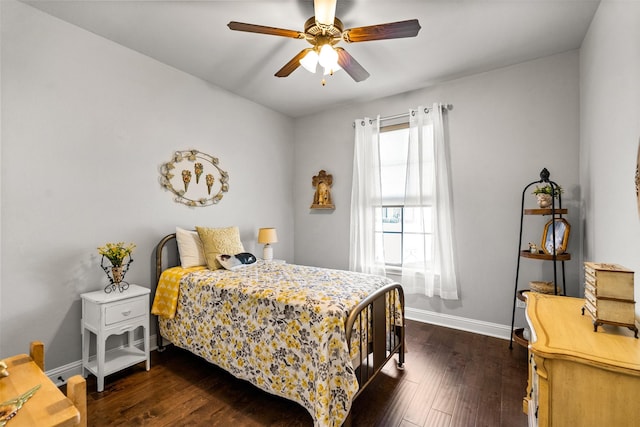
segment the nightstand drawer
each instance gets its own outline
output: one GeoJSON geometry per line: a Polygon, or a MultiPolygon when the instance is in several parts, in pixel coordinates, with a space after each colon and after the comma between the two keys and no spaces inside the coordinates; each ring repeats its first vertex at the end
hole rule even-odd
{"type": "Polygon", "coordinates": [[[115,304],[105,307],[105,325],[109,325],[134,318],[139,316],[146,315],[147,309],[147,296],[127,301],[119,304],[115,304]]]}

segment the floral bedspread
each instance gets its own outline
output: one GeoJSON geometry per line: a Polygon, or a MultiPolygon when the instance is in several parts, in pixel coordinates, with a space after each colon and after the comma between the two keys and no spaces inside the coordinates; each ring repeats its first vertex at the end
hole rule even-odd
{"type": "Polygon", "coordinates": [[[346,341],[345,324],[349,312],[367,295],[392,281],[382,276],[304,266],[260,261],[237,271],[217,270],[198,270],[186,274],[180,282],[175,316],[171,319],[160,317],[161,334],[176,345],[185,348],[266,391],[298,402],[310,412],[316,426],[340,426],[348,415],[352,399],[358,388],[346,341]]]}

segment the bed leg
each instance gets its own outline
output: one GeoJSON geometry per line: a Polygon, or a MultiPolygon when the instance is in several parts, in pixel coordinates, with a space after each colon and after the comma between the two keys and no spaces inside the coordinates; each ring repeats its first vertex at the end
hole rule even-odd
{"type": "Polygon", "coordinates": [[[398,351],[398,358],[397,369],[402,370],[404,370],[404,365],[406,348],[405,333],[405,327],[403,326],[401,327],[400,328],[400,335],[401,345],[398,351]]]}
{"type": "Polygon", "coordinates": [[[156,330],[157,346],[157,350],[159,353],[164,352],[166,348],[163,344],[163,339],[160,333],[160,329],[159,320],[157,316],[156,319],[156,330]]]}

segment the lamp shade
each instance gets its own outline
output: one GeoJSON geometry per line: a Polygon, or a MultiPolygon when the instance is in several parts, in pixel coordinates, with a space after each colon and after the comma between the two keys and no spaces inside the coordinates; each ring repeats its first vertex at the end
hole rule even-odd
{"type": "Polygon", "coordinates": [[[331,69],[335,69],[337,64],[339,55],[335,50],[330,44],[324,44],[320,49],[318,60],[319,64],[324,67],[331,69]]]}
{"type": "Polygon", "coordinates": [[[276,230],[275,228],[261,228],[259,229],[258,238],[258,243],[267,244],[274,243],[278,242],[276,230]]]}
{"type": "Polygon", "coordinates": [[[299,61],[301,65],[311,73],[315,73],[317,68],[318,60],[318,55],[316,51],[315,50],[311,50],[299,61]]]}

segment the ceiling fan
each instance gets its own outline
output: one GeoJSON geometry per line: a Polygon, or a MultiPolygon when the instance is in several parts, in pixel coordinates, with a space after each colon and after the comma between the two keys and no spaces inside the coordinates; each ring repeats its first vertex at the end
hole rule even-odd
{"type": "MultiPolygon", "coordinates": [[[[278,77],[287,77],[301,65],[314,74],[319,63],[324,69],[324,75],[330,74],[342,68],[357,82],[366,80],[370,75],[346,50],[335,45],[342,40],[348,43],[399,38],[416,37],[421,27],[417,19],[347,29],[343,29],[343,24],[335,15],[337,0],[314,0],[314,11],[315,15],[306,21],[304,27],[304,32],[232,21],[227,26],[232,30],[257,33],[307,40],[313,47],[303,49],[278,71],[274,75],[278,77]]],[[[323,78],[322,85],[326,84],[323,78]]]]}

